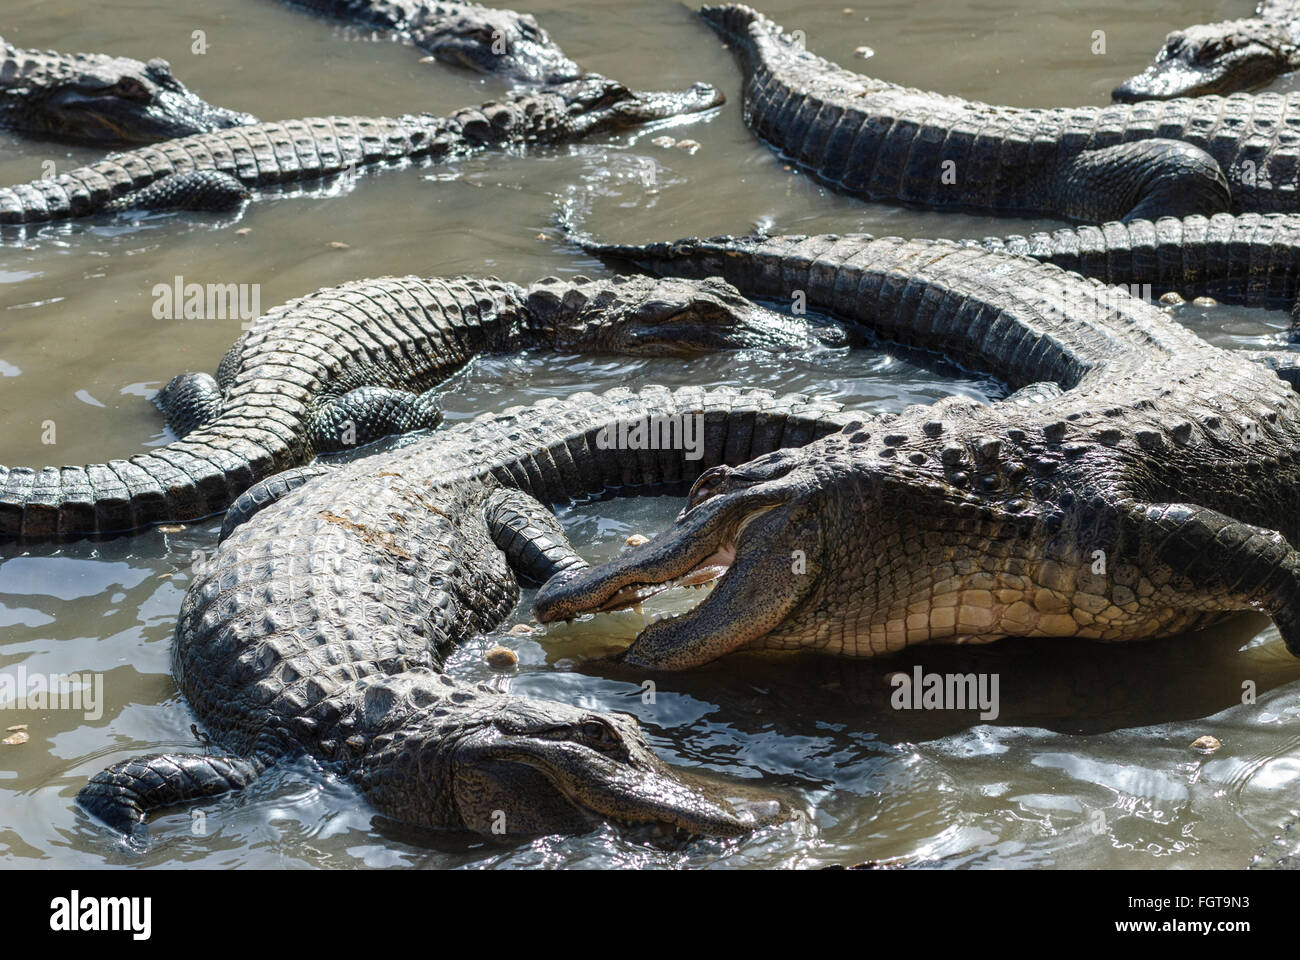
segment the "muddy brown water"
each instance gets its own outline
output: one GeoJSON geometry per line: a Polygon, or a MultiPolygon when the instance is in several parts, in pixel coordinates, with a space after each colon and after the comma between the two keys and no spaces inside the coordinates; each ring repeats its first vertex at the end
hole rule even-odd
{"type": "MultiPolygon", "coordinates": [[[[504,635],[528,610],[455,654],[448,668],[460,676],[491,677],[481,655],[495,641],[511,645],[522,661],[505,683],[516,693],[635,713],[669,762],[746,779],[780,793],[806,812],[805,826],[665,851],[631,842],[611,830],[508,845],[416,834],[383,822],[346,786],[289,764],[239,796],[157,818],[147,853],[131,854],[76,809],[72,797],[91,773],[134,754],[195,747],[191,716],[168,671],[169,644],[195,552],[212,549],[217,522],[99,542],[0,549],[0,673],[102,675],[100,710],[0,710],[0,729],[26,724],[27,743],[0,746],[0,859],[8,866],[627,866],[812,867],[877,859],[955,866],[1240,867],[1300,806],[1300,669],[1263,618],[1243,618],[1201,635],[1120,647],[1044,640],[915,653],[882,665],[735,656],[692,674],[662,678],[652,705],[636,683],[591,661],[628,641],[642,621],[627,613],[535,638],[504,635]],[[998,675],[1000,714],[890,709],[888,674],[920,665],[926,671],[998,675]],[[1207,733],[1223,743],[1214,755],[1194,754],[1188,745],[1207,733]]],[[[382,274],[493,274],[517,281],[606,269],[559,241],[550,223],[558,204],[571,204],[598,235],[640,240],[745,231],[758,222],[778,232],[847,232],[952,237],[1016,232],[1050,223],[934,214],[839,198],[787,168],[743,128],[736,64],[688,8],[666,0],[612,3],[548,0],[528,7],[582,65],[641,87],[678,87],[700,79],[721,86],[731,102],[706,117],[526,155],[485,155],[447,166],[386,170],[253,204],[239,222],[184,215],[73,224],[0,249],[0,461],[19,466],[103,461],[167,441],[148,394],[180,370],[213,370],[240,322],[153,319],[154,285],[175,281],[257,284],[262,309],[328,284],[382,274]],[[700,142],[694,154],[652,144],[663,133],[700,142]]],[[[330,113],[444,112],[500,94],[502,84],[426,62],[407,46],[294,11],[273,0],[104,0],[4,0],[0,33],[20,45],[167,57],[183,80],[212,102],[274,119],[330,113]],[[192,52],[201,29],[207,53],[192,52]]],[[[1112,85],[1139,69],[1171,27],[1245,14],[1250,3],[1149,0],[1081,5],[1009,0],[802,3],[768,0],[765,10],[834,61],[917,86],[1022,106],[1105,102],[1112,85]],[[1107,52],[1091,52],[1100,29],[1107,52]]],[[[975,377],[953,379],[875,350],[791,360],[752,354],[687,362],[523,355],[482,360],[448,388],[450,417],[616,384],[730,384],[823,393],[870,410],[892,410],[954,393],[995,396],[998,385],[975,377]]],[[[613,555],[628,533],[660,530],[679,508],[672,498],[607,501],[563,512],[571,536],[594,560],[613,555]]],[[[1283,326],[1284,317],[1257,311],[1185,306],[1177,317],[1221,346],[1258,346],[1283,326]]],[[[0,183],[18,182],[96,158],[97,152],[0,135],[0,183]]]]}

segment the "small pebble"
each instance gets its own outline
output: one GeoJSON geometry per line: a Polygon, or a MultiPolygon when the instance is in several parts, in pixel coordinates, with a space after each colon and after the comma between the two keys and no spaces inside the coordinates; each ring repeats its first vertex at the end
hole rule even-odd
{"type": "Polygon", "coordinates": [[[527,624],[520,623],[512,626],[508,632],[512,635],[519,636],[530,635],[535,632],[535,628],[527,624]]]}
{"type": "Polygon", "coordinates": [[[626,546],[638,546],[649,542],[649,538],[641,534],[632,534],[626,538],[625,543],[626,546]]]}
{"type": "Polygon", "coordinates": [[[331,241],[328,246],[334,249],[349,249],[350,245],[344,242],[338,241],[331,241]]]}
{"type": "Polygon", "coordinates": [[[540,241],[545,241],[549,239],[545,233],[539,232],[535,238],[540,241]]]}
{"type": "Polygon", "coordinates": [[[676,148],[686,151],[693,154],[699,150],[701,145],[696,141],[688,139],[684,139],[676,143],[676,148]]]}
{"type": "Polygon", "coordinates": [[[1176,292],[1171,291],[1166,293],[1159,298],[1159,303],[1168,306],[1175,306],[1185,303],[1184,298],[1176,292]]]}
{"type": "Polygon", "coordinates": [[[1213,736],[1206,735],[1199,738],[1191,744],[1192,749],[1200,753],[1207,754],[1213,753],[1221,747],[1221,742],[1213,736]]]}
{"type": "Polygon", "coordinates": [[[863,59],[868,59],[874,56],[875,50],[868,46],[862,46],[855,49],[854,54],[857,57],[863,59]]]}
{"type": "Polygon", "coordinates": [[[665,148],[671,148],[677,145],[675,140],[671,137],[666,135],[662,135],[652,139],[651,143],[654,145],[665,148]]]}
{"type": "Polygon", "coordinates": [[[1194,305],[1205,307],[1210,307],[1217,306],[1218,302],[1213,298],[1205,296],[1197,297],[1192,301],[1194,305]]]}
{"type": "Polygon", "coordinates": [[[518,657],[515,652],[505,647],[498,645],[488,650],[485,656],[486,663],[495,668],[509,668],[518,664],[518,657]]]}

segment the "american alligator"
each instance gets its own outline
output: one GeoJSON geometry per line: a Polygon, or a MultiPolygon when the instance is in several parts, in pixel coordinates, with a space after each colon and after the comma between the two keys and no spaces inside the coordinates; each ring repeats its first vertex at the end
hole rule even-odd
{"type": "Polygon", "coordinates": [[[251,114],[213,107],[185,87],[173,74],[166,60],[152,59],[145,63],[129,58],[94,54],[67,54],[18,48],[0,38],[0,125],[29,135],[99,143],[126,144],[158,141],[258,122],[251,114]]]}
{"type": "Polygon", "coordinates": [[[515,607],[520,590],[511,569],[537,583],[556,570],[585,566],[542,501],[560,503],[620,487],[637,494],[691,480],[706,464],[731,463],[837,431],[850,419],[832,403],[755,391],[647,388],[636,394],[620,389],[491,414],[303,480],[296,471],[249,491],[234,523],[185,595],[172,656],[177,684],[223,754],[157,755],[119,762],[93,778],[77,797],[93,816],[138,839],[150,810],[240,789],[278,760],[304,754],[355,785],[382,815],[402,822],[491,833],[527,834],[582,831],[601,818],[625,825],[656,823],[694,834],[734,836],[781,815],[773,799],[732,800],[741,790],[696,785],[655,758],[633,718],[506,694],[484,685],[459,682],[440,672],[447,648],[498,623],[515,607]],[[702,428],[699,459],[683,446],[636,450],[610,441],[653,419],[702,428]]]}
{"type": "Polygon", "coordinates": [[[1264,0],[1258,4],[1255,17],[1193,26],[1170,33],[1155,59],[1144,71],[1121,84],[1111,93],[1114,100],[1123,102],[1214,94],[1219,95],[1260,88],[1279,76],[1300,66],[1300,3],[1295,0],[1264,0]]]}
{"type": "Polygon", "coordinates": [[[292,5],[365,25],[393,31],[441,61],[483,72],[535,83],[559,83],[582,77],[583,70],[566,56],[531,15],[469,3],[434,0],[286,0],[292,5]]]}
{"type": "Polygon", "coordinates": [[[1030,109],[996,106],[908,88],[847,71],[809,52],[765,17],[746,6],[734,5],[703,7],[704,17],[735,47],[746,75],[745,106],[747,123],[761,137],[832,188],[869,199],[1007,213],[1040,214],[1090,222],[1225,212],[1274,212],[1298,209],[1300,190],[1300,95],[1244,94],[1093,107],[1030,109]]]}
{"type": "Polygon", "coordinates": [[[808,305],[866,325],[885,339],[939,352],[968,368],[983,369],[1032,394],[985,406],[964,399],[863,421],[800,450],[767,455],[737,469],[718,466],[701,474],[674,526],[599,568],[556,576],[538,593],[534,612],[544,622],[632,604],[683,579],[722,577],[704,602],[678,618],[651,623],[621,657],[630,664],[667,670],[691,667],[738,648],[811,649],[847,656],[874,656],[919,643],[988,641],[1005,636],[1073,636],[1112,641],[1171,635],[1209,622],[1228,611],[1258,609],[1272,617],[1291,653],[1300,655],[1300,555],[1290,546],[1300,529],[1300,395],[1262,365],[1204,342],[1145,301],[1047,264],[950,242],[827,236],[693,239],[639,246],[586,244],[598,256],[632,262],[659,275],[722,276],[750,295],[803,298],[808,305]]]}
{"type": "Polygon", "coordinates": [[[281,305],[258,319],[224,356],[215,375],[187,373],[170,380],[157,399],[179,440],[126,459],[80,467],[0,468],[0,537],[32,539],[127,531],[160,522],[196,519],[221,511],[254,482],[325,453],[363,444],[392,433],[436,425],[441,416],[433,389],[479,354],[539,347],[681,357],[719,348],[789,349],[844,342],[842,330],[803,323],[756,306],[719,281],[655,281],[633,276],[602,280],[547,278],[527,288],[494,279],[393,277],[345,283],[281,305]]]}
{"type": "Polygon", "coordinates": [[[446,118],[425,114],[396,117],[330,117],[271,122],[180,138],[118,154],[56,176],[0,189],[0,224],[27,224],[92,215],[120,205],[134,205],[152,186],[151,202],[192,207],[196,178],[221,210],[248,190],[328,176],[367,165],[412,160],[441,160],[480,149],[515,144],[558,143],[663,118],[710,109],[723,101],[714,88],[702,83],[682,92],[635,92],[617,82],[593,75],[583,80],[524,93],[458,111],[446,118]],[[225,192],[213,190],[213,177],[225,183],[225,192]]]}
{"type": "Polygon", "coordinates": [[[1163,218],[1157,221],[1135,220],[1009,236],[965,241],[988,249],[1029,256],[1109,283],[1136,286],[1149,284],[1155,293],[1172,290],[1193,296],[1206,295],[1230,303],[1292,311],[1292,341],[1300,332],[1300,215],[1217,214],[1212,217],[1163,218]]]}

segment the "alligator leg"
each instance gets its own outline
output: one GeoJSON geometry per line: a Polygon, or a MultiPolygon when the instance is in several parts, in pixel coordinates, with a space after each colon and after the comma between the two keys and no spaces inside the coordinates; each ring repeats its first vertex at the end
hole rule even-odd
{"type": "Polygon", "coordinates": [[[1120,217],[1125,223],[1136,219],[1156,219],[1166,216],[1181,217],[1199,214],[1207,216],[1231,209],[1231,195],[1228,182],[1215,158],[1203,150],[1187,142],[1157,138],[1120,144],[1106,148],[1085,151],[1062,164],[1058,172],[1059,205],[1065,215],[1074,219],[1098,221],[1120,217]]]}
{"type": "Polygon", "coordinates": [[[1157,587],[1157,595],[1174,607],[1224,612],[1257,609],[1271,616],[1290,652],[1300,658],[1300,555],[1278,531],[1243,523],[1214,510],[1186,503],[1150,503],[1138,505],[1130,515],[1137,525],[1137,564],[1141,570],[1173,570],[1176,576],[1168,583],[1157,587]]]}
{"type": "Polygon", "coordinates": [[[238,178],[219,170],[192,170],[163,176],[151,184],[107,204],[104,209],[108,211],[119,211],[131,209],[152,211],[179,210],[222,212],[238,209],[252,194],[238,178]]]}
{"type": "Polygon", "coordinates": [[[311,425],[311,441],[317,452],[334,452],[365,444],[392,434],[437,426],[443,418],[435,392],[431,390],[418,394],[394,388],[369,386],[355,389],[329,402],[316,412],[311,425]]]}
{"type": "Polygon", "coordinates": [[[1063,396],[1064,391],[1058,384],[1052,381],[1040,381],[1028,384],[1010,394],[997,403],[1004,405],[1028,406],[1063,396]]]}
{"type": "Polygon", "coordinates": [[[223,408],[223,396],[215,380],[207,373],[185,373],[175,377],[164,386],[155,397],[155,402],[164,414],[165,422],[178,438],[183,438],[197,428],[210,423],[218,418],[223,408]]]}
{"type": "Polygon", "coordinates": [[[238,758],[188,754],[162,754],[130,759],[114,765],[94,776],[78,793],[77,800],[88,813],[118,831],[138,841],[143,838],[145,816],[154,809],[213,797],[245,787],[257,777],[263,768],[258,762],[238,758]]]}
{"type": "Polygon", "coordinates": [[[225,540],[234,529],[265,508],[273,504],[314,478],[328,472],[331,468],[323,464],[316,463],[283,471],[258,482],[240,495],[226,513],[217,542],[225,540]]]}
{"type": "Polygon", "coordinates": [[[550,510],[534,498],[516,489],[503,488],[490,495],[484,507],[484,515],[493,540],[504,553],[509,564],[519,578],[531,585],[540,585],[559,573],[587,568],[588,563],[578,555],[568,540],[559,522],[550,510]]]}

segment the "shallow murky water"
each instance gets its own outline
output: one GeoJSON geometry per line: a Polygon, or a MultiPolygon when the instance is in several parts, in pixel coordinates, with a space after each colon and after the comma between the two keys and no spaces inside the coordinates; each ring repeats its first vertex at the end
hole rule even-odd
{"type": "MultiPolygon", "coordinates": [[[[0,671],[102,674],[103,714],[0,710],[0,729],[26,723],[29,742],[0,746],[0,856],[8,865],[263,866],[815,866],[878,859],[956,866],[1239,867],[1283,823],[1300,815],[1300,671],[1265,620],[1247,617],[1205,634],[1120,648],[1048,640],[916,653],[880,665],[738,655],[699,671],[660,680],[654,704],[642,703],[639,681],[589,660],[627,641],[642,621],[627,614],[533,638],[488,637],[457,652],[449,670],[487,679],[481,652],[499,639],[521,655],[514,692],[636,713],[669,761],[762,783],[807,811],[806,829],[781,828],[741,841],[664,851],[633,844],[608,831],[506,847],[419,834],[377,820],[346,786],[320,779],[304,765],[283,767],[238,797],[158,818],[147,854],[130,854],[76,810],[72,797],[89,775],[131,754],[195,747],[191,716],[168,674],[168,650],[193,551],[212,548],[216,521],[172,532],[0,552],[0,671]],[[927,671],[997,674],[1001,714],[890,710],[887,674],[919,664],[927,671]],[[1191,752],[1189,743],[1210,733],[1224,746],[1209,758],[1191,752]],[[1245,683],[1258,690],[1255,704],[1241,704],[1245,683]]],[[[0,252],[0,460],[10,465],[105,461],[167,440],[147,395],[182,369],[213,370],[239,325],[152,319],[152,287],[174,280],[259,284],[262,308],[342,280],[387,274],[491,273],[516,281],[605,269],[559,241],[550,223],[558,204],[572,204],[595,233],[633,240],[744,231],[761,222],[777,232],[865,231],[910,236],[970,236],[1026,230],[1040,224],[874,207],[833,195],[788,169],[742,127],[736,66],[689,9],[667,0],[616,3],[551,0],[529,7],[578,62],[642,88],[715,82],[732,102],[681,131],[702,145],[694,155],[653,145],[654,129],[523,156],[486,155],[443,167],[387,170],[252,205],[241,221],[160,215],[137,224],[96,222],[47,231],[0,252]]],[[[182,80],[212,102],[272,119],[328,113],[444,112],[500,93],[500,84],[428,63],[410,48],[301,14],[273,0],[103,0],[4,0],[0,33],[20,45],[168,57],[182,80]],[[207,54],[190,53],[195,29],[206,31],[207,54]]],[[[1249,3],[1158,0],[1078,5],[1009,0],[802,3],[768,0],[765,9],[829,58],[903,82],[990,101],[1029,105],[1104,103],[1112,85],[1139,69],[1170,27],[1244,14],[1249,3]],[[1093,31],[1106,31],[1107,54],[1092,54],[1093,31]],[[852,51],[866,44],[876,53],[865,65],[852,51]]],[[[860,351],[793,361],[760,355],[678,362],[528,355],[484,359],[448,388],[451,418],[582,389],[655,382],[750,385],[827,394],[866,409],[894,409],[957,392],[985,395],[998,385],[978,379],[953,380],[878,352],[860,351]]],[[[612,555],[629,532],[662,529],[679,506],[668,498],[600,502],[564,513],[571,536],[594,560],[612,555]]],[[[1179,317],[1221,345],[1256,345],[1282,326],[1282,317],[1247,310],[1183,307],[1179,317]]],[[[0,184],[94,159],[95,153],[0,135],[0,184]]]]}

